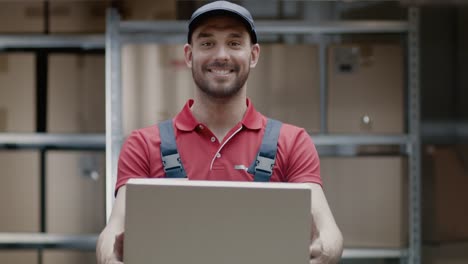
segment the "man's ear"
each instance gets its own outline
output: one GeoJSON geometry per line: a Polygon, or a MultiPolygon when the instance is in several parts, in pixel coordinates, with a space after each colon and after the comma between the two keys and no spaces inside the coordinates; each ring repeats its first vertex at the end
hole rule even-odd
{"type": "Polygon", "coordinates": [[[184,45],[184,52],[185,62],[187,66],[187,67],[192,68],[192,46],[188,43],[184,45]]]}
{"type": "Polygon", "coordinates": [[[260,45],[257,43],[251,46],[251,55],[250,68],[255,68],[255,67],[258,62],[258,61],[260,54],[260,45]]]}

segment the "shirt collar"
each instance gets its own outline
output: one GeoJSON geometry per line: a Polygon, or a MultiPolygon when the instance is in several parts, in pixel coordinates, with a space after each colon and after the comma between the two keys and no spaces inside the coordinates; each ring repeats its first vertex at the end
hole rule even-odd
{"type": "MultiPolygon", "coordinates": [[[[180,113],[174,118],[175,126],[176,124],[177,129],[184,131],[192,131],[196,129],[200,124],[193,115],[191,109],[190,109],[195,100],[191,99],[187,101],[187,102],[180,113]]],[[[246,99],[247,108],[246,112],[241,122],[244,127],[254,130],[262,128],[262,116],[254,107],[249,98],[246,99]]]]}

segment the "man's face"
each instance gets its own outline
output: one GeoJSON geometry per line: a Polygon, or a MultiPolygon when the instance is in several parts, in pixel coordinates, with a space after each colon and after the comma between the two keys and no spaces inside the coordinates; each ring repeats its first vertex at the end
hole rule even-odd
{"type": "Polygon", "coordinates": [[[216,98],[229,98],[239,93],[245,84],[249,74],[250,68],[255,66],[257,62],[259,53],[259,44],[252,45],[249,34],[242,22],[234,18],[225,16],[217,16],[205,20],[195,29],[192,35],[192,45],[186,44],[184,48],[185,56],[187,65],[192,68],[192,75],[197,86],[201,91],[210,96],[216,98]]]}

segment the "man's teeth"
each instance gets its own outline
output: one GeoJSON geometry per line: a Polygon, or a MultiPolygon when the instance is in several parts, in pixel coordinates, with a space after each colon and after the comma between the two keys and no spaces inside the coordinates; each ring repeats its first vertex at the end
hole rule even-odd
{"type": "Polygon", "coordinates": [[[212,70],[213,73],[218,74],[227,74],[231,71],[229,70],[212,70]]]}

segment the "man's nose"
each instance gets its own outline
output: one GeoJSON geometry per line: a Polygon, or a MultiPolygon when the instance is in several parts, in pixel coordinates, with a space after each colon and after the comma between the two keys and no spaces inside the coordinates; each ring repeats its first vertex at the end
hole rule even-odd
{"type": "Polygon", "coordinates": [[[216,51],[215,57],[217,60],[221,60],[226,61],[229,59],[229,53],[227,49],[224,45],[219,45],[216,51]]]}

